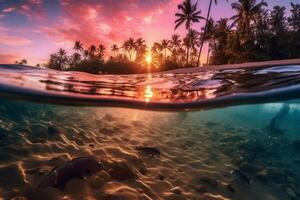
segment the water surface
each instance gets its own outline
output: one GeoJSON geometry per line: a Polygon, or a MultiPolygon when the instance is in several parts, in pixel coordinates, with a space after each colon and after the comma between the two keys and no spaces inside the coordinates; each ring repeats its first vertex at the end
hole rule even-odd
{"type": "Polygon", "coordinates": [[[299,199],[300,189],[300,142],[299,133],[300,105],[298,79],[300,68],[296,66],[244,70],[227,70],[194,74],[164,74],[125,76],[120,77],[108,75],[95,76],[76,72],[60,72],[28,68],[20,66],[2,66],[0,74],[0,198],[7,199],[19,198],[28,199],[101,199],[105,200],[124,199],[133,199],[199,200],[203,199],[268,200],[299,199]],[[41,184],[55,168],[65,166],[71,159],[92,156],[103,163],[105,169],[100,172],[72,178],[63,188],[45,186],[41,184]],[[161,152],[159,156],[137,151],[137,147],[154,147],[161,152]],[[231,173],[234,169],[250,179],[250,184],[241,177],[231,173]],[[191,109],[196,112],[182,112],[191,109]]]}

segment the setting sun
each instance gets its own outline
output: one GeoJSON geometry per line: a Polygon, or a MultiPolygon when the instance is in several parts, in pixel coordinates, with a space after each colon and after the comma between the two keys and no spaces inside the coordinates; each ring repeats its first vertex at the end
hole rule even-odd
{"type": "Polygon", "coordinates": [[[149,53],[148,55],[146,55],[145,59],[148,64],[150,64],[152,61],[152,57],[149,53]]]}

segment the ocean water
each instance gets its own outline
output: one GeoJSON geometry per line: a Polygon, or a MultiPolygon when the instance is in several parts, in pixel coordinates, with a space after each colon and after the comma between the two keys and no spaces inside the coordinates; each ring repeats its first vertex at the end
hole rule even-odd
{"type": "Polygon", "coordinates": [[[300,102],[298,81],[300,73],[300,67],[275,67],[264,69],[230,70],[192,74],[161,74],[130,76],[99,76],[70,72],[66,73],[19,66],[0,66],[0,159],[0,199],[60,199],[147,200],[151,199],[182,200],[228,200],[286,200],[300,199],[300,138],[299,134],[300,102]],[[93,161],[102,162],[96,168],[93,161]]]}

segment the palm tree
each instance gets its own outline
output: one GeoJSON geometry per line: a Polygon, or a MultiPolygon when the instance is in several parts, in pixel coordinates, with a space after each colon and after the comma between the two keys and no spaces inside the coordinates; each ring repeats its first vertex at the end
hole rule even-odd
{"type": "Polygon", "coordinates": [[[95,45],[91,45],[89,49],[89,55],[93,58],[94,57],[97,50],[97,47],[95,45]]]}
{"type": "Polygon", "coordinates": [[[72,55],[71,62],[72,62],[71,66],[73,66],[77,64],[78,64],[81,59],[81,54],[80,54],[76,52],[72,55]]]}
{"type": "Polygon", "coordinates": [[[190,48],[195,49],[200,46],[200,33],[197,31],[193,29],[190,32],[190,33],[187,38],[190,38],[186,40],[190,42],[189,43],[190,48]]]}
{"type": "MultiPolygon", "coordinates": [[[[221,19],[217,21],[215,26],[214,28],[214,32],[213,37],[210,43],[210,50],[208,53],[208,55],[212,49],[213,51],[213,55],[211,60],[216,64],[227,64],[231,62],[233,61],[231,60],[236,60],[244,56],[243,53],[242,49],[240,47],[240,42],[239,36],[236,32],[231,30],[233,26],[230,22],[229,24],[229,19],[227,18],[221,18],[221,19]]],[[[209,60],[209,54],[207,60],[208,62],[209,60]]]]}
{"type": "Polygon", "coordinates": [[[135,47],[137,51],[138,51],[143,48],[146,47],[146,43],[144,39],[140,38],[138,38],[135,43],[135,47]]]}
{"type": "MultiPolygon", "coordinates": [[[[68,60],[67,53],[64,49],[60,48],[57,54],[56,59],[57,57],[57,62],[60,69],[66,68],[65,67],[66,63],[67,65],[68,60]]],[[[55,58],[55,55],[52,57],[55,58]]]]}
{"type": "Polygon", "coordinates": [[[73,49],[77,52],[81,52],[83,49],[83,44],[79,41],[75,41],[73,49]]]}
{"type": "Polygon", "coordinates": [[[208,42],[208,46],[207,59],[206,63],[208,64],[209,63],[209,59],[210,53],[213,47],[215,42],[214,43],[215,29],[216,29],[214,20],[211,18],[210,18],[207,23],[206,28],[206,32],[205,37],[204,39],[204,34],[205,30],[202,31],[204,31],[202,37],[201,41],[201,45],[202,45],[202,41],[207,42],[208,42]]]}
{"type": "Polygon", "coordinates": [[[89,59],[88,58],[90,54],[88,49],[87,49],[83,51],[83,55],[85,59],[89,59]]]}
{"type": "Polygon", "coordinates": [[[286,8],[285,7],[275,6],[274,7],[271,13],[271,18],[270,18],[272,30],[275,34],[279,35],[284,32],[285,32],[286,29],[285,24],[286,20],[285,16],[285,12],[286,8]]]}
{"type": "Polygon", "coordinates": [[[58,52],[58,56],[61,57],[63,57],[67,55],[67,54],[66,50],[65,50],[61,48],[60,48],[58,52]]]}
{"type": "Polygon", "coordinates": [[[143,60],[145,55],[147,52],[147,48],[146,41],[142,38],[138,38],[135,43],[136,57],[135,61],[136,60],[138,62],[142,61],[143,60]]]}
{"type": "MultiPolygon", "coordinates": [[[[196,4],[192,4],[191,0],[184,0],[183,3],[178,5],[178,10],[181,11],[177,13],[174,15],[178,18],[177,19],[175,22],[175,30],[184,23],[185,23],[185,27],[189,34],[191,30],[192,23],[196,23],[200,21],[201,19],[205,19],[201,16],[200,17],[201,11],[199,10],[198,12],[197,7],[197,2],[196,4]]],[[[186,58],[186,62],[187,66],[189,62],[189,54],[190,48],[191,47],[187,46],[186,58]]]]}
{"type": "Polygon", "coordinates": [[[135,41],[133,38],[129,38],[129,39],[125,41],[122,48],[123,48],[126,53],[127,51],[129,55],[129,59],[132,60],[132,57],[134,52],[133,52],[135,49],[136,48],[135,41]]]}
{"type": "Polygon", "coordinates": [[[160,44],[160,48],[161,48],[163,52],[164,50],[164,58],[166,62],[167,56],[167,49],[168,51],[171,47],[169,40],[165,39],[163,39],[160,44]]]}
{"type": "Polygon", "coordinates": [[[152,54],[157,54],[161,52],[161,47],[160,43],[156,42],[155,42],[152,47],[151,50],[152,54]]]}
{"type": "Polygon", "coordinates": [[[129,38],[127,41],[129,49],[129,56],[131,61],[132,59],[132,57],[134,52],[133,52],[135,49],[136,48],[135,41],[133,38],[129,38]]]}
{"type": "MultiPolygon", "coordinates": [[[[210,19],[210,16],[212,5],[213,0],[210,0],[209,6],[207,14],[205,27],[204,32],[204,33],[201,43],[199,52],[197,60],[197,65],[198,67],[200,63],[200,59],[204,43],[204,41],[206,37],[207,28],[209,17],[210,19]]],[[[218,0],[214,0],[215,4],[216,6],[218,2],[218,0]]],[[[227,2],[229,1],[227,0],[226,0],[227,2]]]]}
{"type": "Polygon", "coordinates": [[[262,11],[262,8],[268,6],[268,4],[262,0],[260,3],[256,3],[256,0],[240,0],[236,3],[232,3],[231,6],[233,10],[237,12],[237,14],[230,18],[233,20],[233,24],[237,25],[239,33],[241,34],[242,38],[242,40],[249,40],[250,30],[250,26],[251,22],[255,20],[255,16],[262,11]]]}
{"type": "Polygon", "coordinates": [[[105,47],[104,45],[100,44],[98,47],[98,54],[100,58],[103,58],[105,53],[106,48],[105,47]]]}
{"type": "Polygon", "coordinates": [[[171,45],[173,50],[179,49],[181,46],[182,40],[180,39],[180,35],[174,34],[173,34],[171,38],[170,43],[171,45]]]}
{"type": "Polygon", "coordinates": [[[231,34],[231,30],[233,26],[232,24],[229,24],[229,19],[227,18],[222,18],[216,22],[215,28],[214,33],[215,31],[215,36],[219,38],[219,37],[223,37],[225,41],[226,38],[227,40],[227,36],[230,32],[231,34]]]}
{"type": "Polygon", "coordinates": [[[27,60],[26,59],[22,59],[19,63],[21,65],[26,65],[27,64],[27,60]]]}
{"type": "Polygon", "coordinates": [[[300,32],[300,4],[294,4],[292,1],[291,4],[291,15],[288,20],[291,27],[292,27],[293,31],[298,32],[300,32]]]}
{"type": "Polygon", "coordinates": [[[170,44],[172,48],[172,56],[175,60],[176,62],[177,60],[178,54],[182,44],[182,40],[180,39],[180,35],[174,34],[173,34],[170,41],[170,44]]]}
{"type": "Polygon", "coordinates": [[[127,57],[127,52],[129,54],[130,49],[129,45],[127,41],[125,41],[122,46],[121,48],[123,49],[124,56],[127,57]]]}
{"type": "Polygon", "coordinates": [[[119,51],[119,47],[115,44],[114,43],[111,47],[111,51],[113,52],[114,57],[116,57],[116,55],[119,51]]]}

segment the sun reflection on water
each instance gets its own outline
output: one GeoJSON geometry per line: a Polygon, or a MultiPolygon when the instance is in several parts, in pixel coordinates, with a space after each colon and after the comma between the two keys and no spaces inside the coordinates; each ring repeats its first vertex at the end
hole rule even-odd
{"type": "Polygon", "coordinates": [[[149,102],[151,98],[152,98],[154,93],[153,92],[151,88],[151,86],[147,86],[145,89],[144,97],[145,97],[146,102],[149,102]]]}

